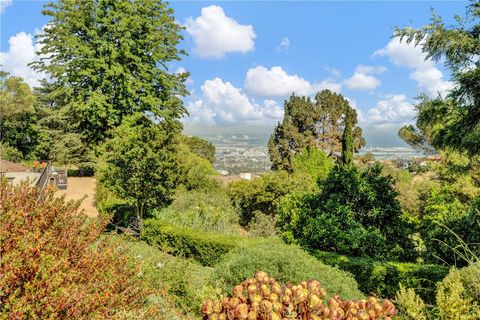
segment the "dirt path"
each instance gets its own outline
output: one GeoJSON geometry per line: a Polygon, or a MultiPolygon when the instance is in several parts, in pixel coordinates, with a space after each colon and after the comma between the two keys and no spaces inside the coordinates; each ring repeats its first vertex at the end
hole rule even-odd
{"type": "Polygon", "coordinates": [[[56,192],[60,195],[66,195],[66,200],[78,200],[85,196],[88,196],[81,202],[80,209],[85,211],[88,216],[95,217],[98,215],[95,202],[95,179],[91,177],[68,177],[67,184],[67,190],[60,190],[56,192]]]}

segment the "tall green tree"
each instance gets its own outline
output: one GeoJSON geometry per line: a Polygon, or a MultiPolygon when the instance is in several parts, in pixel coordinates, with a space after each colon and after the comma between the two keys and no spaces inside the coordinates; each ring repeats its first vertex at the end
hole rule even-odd
{"type": "Polygon", "coordinates": [[[277,125],[269,141],[269,149],[270,159],[272,163],[272,169],[292,171],[291,161],[294,155],[304,148],[311,147],[315,147],[327,153],[327,155],[335,159],[340,159],[342,151],[342,139],[345,126],[345,120],[348,114],[351,127],[352,143],[354,153],[365,145],[365,140],[362,136],[362,130],[358,125],[357,114],[355,110],[351,108],[348,101],[340,94],[335,93],[328,90],[323,90],[317,94],[313,101],[309,98],[292,95],[284,104],[285,113],[283,121],[277,125]]]}
{"type": "Polygon", "coordinates": [[[5,72],[0,71],[0,141],[2,148],[9,149],[13,153],[18,154],[17,160],[30,158],[34,158],[36,149],[35,146],[38,139],[38,128],[36,125],[35,108],[34,110],[35,98],[28,84],[18,77],[14,77],[5,72]]]}
{"type": "Polygon", "coordinates": [[[144,113],[160,121],[166,121],[179,127],[178,119],[186,112],[179,97],[187,94],[184,83],[189,74],[169,73],[167,65],[171,62],[179,60],[184,51],[176,48],[182,38],[180,34],[181,27],[175,22],[172,9],[159,0],[102,0],[82,1],[60,0],[46,5],[42,13],[52,18],[38,38],[38,42],[42,45],[39,54],[43,57],[32,65],[36,70],[46,72],[51,80],[53,96],[62,96],[71,121],[87,143],[96,144],[109,137],[112,129],[120,125],[124,117],[136,113],[144,113]]]}
{"type": "Polygon", "coordinates": [[[171,128],[167,122],[157,124],[153,123],[145,116],[141,114],[136,114],[125,118],[123,123],[114,130],[112,138],[108,139],[105,144],[100,167],[100,182],[117,196],[127,201],[134,209],[137,219],[141,221],[149,209],[161,208],[170,202],[178,182],[180,171],[177,156],[177,132],[171,128]]]}
{"type": "Polygon", "coordinates": [[[446,98],[439,97],[430,101],[423,101],[424,105],[419,111],[419,118],[430,119],[430,123],[433,130],[431,134],[431,144],[438,149],[450,148],[461,152],[466,151],[471,156],[480,154],[480,58],[480,5],[480,1],[472,1],[468,8],[468,13],[465,18],[456,15],[457,25],[447,27],[439,16],[434,13],[431,24],[418,29],[408,27],[395,30],[395,35],[406,42],[421,46],[423,51],[427,54],[426,58],[431,58],[437,61],[444,61],[452,76],[454,87],[446,98]],[[442,126],[435,126],[436,121],[441,116],[442,126]]]}

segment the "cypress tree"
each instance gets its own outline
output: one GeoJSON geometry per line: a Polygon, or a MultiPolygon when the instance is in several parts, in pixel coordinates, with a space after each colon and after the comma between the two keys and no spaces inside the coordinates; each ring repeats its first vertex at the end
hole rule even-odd
{"type": "Polygon", "coordinates": [[[353,164],[354,152],[353,142],[352,127],[352,118],[353,116],[351,111],[349,111],[346,115],[344,121],[345,123],[345,127],[343,132],[342,141],[342,163],[349,166],[353,164]]]}

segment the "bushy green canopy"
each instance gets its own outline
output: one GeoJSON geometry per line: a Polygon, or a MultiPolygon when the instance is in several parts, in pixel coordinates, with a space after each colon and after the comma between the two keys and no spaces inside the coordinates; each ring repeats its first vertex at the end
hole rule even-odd
{"type": "Polygon", "coordinates": [[[292,171],[292,157],[303,148],[308,147],[315,147],[323,151],[328,155],[336,159],[341,157],[343,132],[345,127],[345,119],[348,119],[351,126],[352,146],[354,152],[358,151],[361,147],[365,145],[365,140],[362,136],[362,132],[361,128],[357,126],[357,114],[355,110],[351,108],[348,101],[340,94],[335,93],[328,90],[323,90],[317,94],[313,102],[310,98],[292,95],[284,104],[285,113],[283,121],[277,125],[274,132],[270,138],[268,143],[270,158],[273,170],[283,170],[292,171]]]}
{"type": "Polygon", "coordinates": [[[467,9],[468,15],[464,18],[456,16],[457,25],[448,27],[438,15],[434,14],[430,24],[419,29],[414,29],[410,27],[397,29],[394,35],[407,42],[422,46],[422,51],[427,54],[426,58],[431,58],[437,61],[444,61],[452,76],[452,80],[454,85],[450,93],[445,97],[439,97],[432,99],[424,98],[421,102],[421,108],[417,108],[419,112],[418,119],[420,132],[407,127],[401,133],[402,138],[411,144],[422,147],[427,139],[437,149],[451,148],[460,151],[467,151],[471,156],[480,154],[480,58],[480,2],[474,0],[467,9]]]}
{"type": "Polygon", "coordinates": [[[179,60],[184,52],[176,48],[182,38],[180,34],[181,27],[175,22],[172,9],[160,0],[111,0],[77,1],[60,0],[46,5],[43,14],[52,18],[38,37],[40,59],[32,64],[35,69],[48,74],[54,95],[63,97],[63,107],[67,107],[71,122],[76,124],[76,129],[90,145],[106,140],[110,136],[111,130],[120,125],[124,117],[136,113],[147,113],[158,120],[170,122],[172,126],[186,111],[180,99],[186,92],[184,82],[189,74],[168,73],[167,63],[179,60]]]}

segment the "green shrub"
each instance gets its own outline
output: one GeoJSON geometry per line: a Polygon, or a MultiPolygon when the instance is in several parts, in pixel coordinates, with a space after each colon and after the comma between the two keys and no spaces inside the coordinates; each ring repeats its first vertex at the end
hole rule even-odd
{"type": "Polygon", "coordinates": [[[9,145],[5,143],[0,142],[0,154],[2,159],[14,162],[20,162],[23,160],[23,156],[21,152],[16,148],[9,145]]]}
{"type": "Polygon", "coordinates": [[[426,306],[422,300],[413,289],[402,289],[397,293],[396,302],[399,309],[399,319],[406,320],[428,319],[431,320],[437,319],[444,320],[475,320],[480,319],[480,262],[470,264],[468,267],[460,269],[453,267],[443,281],[439,283],[437,288],[435,305],[426,306]]]}
{"type": "Polygon", "coordinates": [[[250,235],[254,236],[265,237],[269,237],[276,236],[277,232],[276,225],[276,217],[269,216],[265,214],[260,211],[255,211],[253,217],[248,226],[248,231],[250,235]]]}
{"type": "Polygon", "coordinates": [[[280,223],[284,232],[291,232],[291,236],[300,244],[311,249],[330,251],[351,256],[363,256],[374,257],[379,260],[398,259],[405,261],[413,260],[416,256],[413,243],[408,237],[411,230],[409,223],[403,218],[400,204],[396,198],[398,194],[394,189],[392,177],[383,175],[381,166],[377,164],[363,171],[354,166],[337,165],[333,168],[328,177],[321,185],[321,192],[293,199],[293,209],[291,209],[292,202],[288,203],[287,210],[279,209],[282,213],[280,223]],[[295,216],[289,217],[290,212],[295,216]]]}
{"type": "Polygon", "coordinates": [[[348,273],[322,263],[295,245],[287,245],[279,240],[272,240],[267,243],[250,243],[247,245],[241,245],[224,257],[222,261],[215,266],[215,272],[211,281],[225,290],[230,291],[233,287],[259,270],[266,272],[281,283],[298,282],[314,279],[319,280],[323,287],[331,294],[338,294],[347,299],[355,299],[364,297],[358,289],[357,284],[353,277],[348,273]]]}
{"type": "Polygon", "coordinates": [[[264,174],[261,178],[250,181],[242,181],[232,182],[229,186],[229,194],[235,207],[240,211],[241,217],[241,224],[247,226],[252,218],[255,211],[260,211],[265,214],[271,216],[275,216],[278,212],[278,202],[282,197],[291,193],[313,192],[316,188],[315,180],[307,174],[290,175],[285,171],[279,171],[264,174]]]}
{"type": "MultiPolygon", "coordinates": [[[[204,295],[208,292],[207,281],[211,275],[213,269],[201,266],[192,262],[169,255],[153,247],[142,241],[136,241],[129,238],[116,236],[116,238],[121,238],[128,254],[135,262],[137,269],[137,273],[142,282],[142,286],[153,292],[166,292],[165,298],[174,303],[175,307],[187,314],[198,314],[198,306],[207,298],[212,298],[204,295]]],[[[157,298],[162,295],[156,294],[154,298],[157,298]]],[[[168,317],[164,319],[172,319],[168,317]]]]}
{"type": "MultiPolygon", "coordinates": [[[[180,173],[176,182],[176,188],[183,188],[187,190],[195,190],[197,189],[210,190],[219,189],[220,184],[214,177],[217,173],[212,166],[212,164],[206,159],[190,150],[188,146],[183,144],[179,144],[177,150],[177,156],[175,161],[178,163],[180,173]]],[[[180,140],[182,139],[180,135],[180,140]]]]}
{"type": "Polygon", "coordinates": [[[341,269],[350,272],[355,278],[363,292],[367,294],[374,294],[382,297],[391,298],[395,297],[395,293],[399,290],[399,285],[410,288],[414,288],[423,299],[431,304],[435,299],[435,292],[436,284],[444,278],[448,273],[448,268],[443,266],[435,265],[426,265],[410,263],[388,262],[381,262],[366,258],[353,258],[320,251],[312,251],[311,254],[323,262],[329,265],[336,266],[341,269]]]}
{"type": "Polygon", "coordinates": [[[395,298],[399,313],[399,318],[403,320],[427,320],[426,306],[422,299],[418,296],[412,288],[405,288],[400,284],[400,289],[395,298]]]}
{"type": "Polygon", "coordinates": [[[448,186],[443,186],[445,187],[432,189],[427,198],[424,205],[420,231],[425,242],[426,248],[423,258],[428,262],[439,263],[445,263],[451,265],[464,266],[468,264],[468,259],[464,256],[465,252],[458,240],[462,238],[469,250],[476,255],[480,256],[480,245],[478,240],[480,236],[480,212],[478,209],[480,206],[480,197],[471,201],[461,201],[456,193],[455,188],[448,186]]]}
{"type": "Polygon", "coordinates": [[[454,320],[458,319],[467,320],[475,320],[480,319],[480,262],[461,269],[452,268],[446,278],[439,284],[436,299],[440,317],[445,320],[454,320]]]}
{"type": "Polygon", "coordinates": [[[176,194],[174,200],[170,206],[164,209],[158,211],[153,214],[156,218],[178,226],[193,228],[200,231],[227,233],[238,233],[239,229],[238,222],[238,215],[236,211],[233,207],[228,196],[219,189],[212,192],[202,191],[203,190],[181,191],[176,194]]]}
{"type": "Polygon", "coordinates": [[[203,232],[190,228],[175,226],[158,219],[147,219],[142,230],[142,238],[148,243],[157,247],[163,251],[171,254],[175,256],[180,256],[186,258],[191,258],[197,261],[203,265],[212,267],[222,259],[224,255],[235,248],[243,242],[250,242],[254,240],[245,237],[219,233],[207,232],[203,232]]]}
{"type": "Polygon", "coordinates": [[[116,196],[110,191],[105,188],[101,182],[97,178],[96,183],[96,206],[101,216],[108,217],[110,222],[107,228],[110,230],[114,230],[119,227],[125,228],[129,226],[131,221],[135,216],[133,208],[126,201],[121,199],[116,196]]]}
{"type": "Polygon", "coordinates": [[[291,166],[294,174],[298,175],[299,174],[307,175],[313,178],[314,181],[323,180],[327,177],[329,173],[334,166],[335,162],[332,158],[327,156],[325,152],[317,148],[304,148],[292,158],[291,166]]]}

